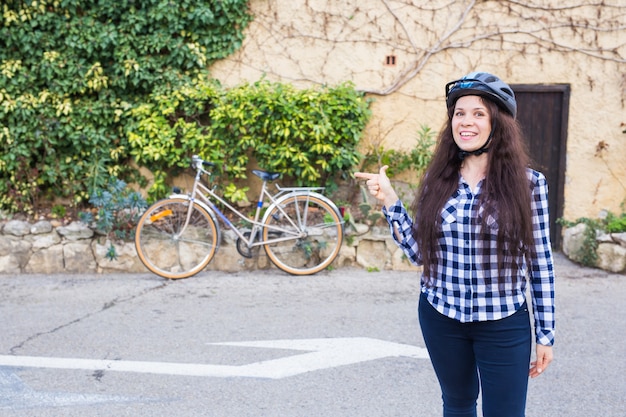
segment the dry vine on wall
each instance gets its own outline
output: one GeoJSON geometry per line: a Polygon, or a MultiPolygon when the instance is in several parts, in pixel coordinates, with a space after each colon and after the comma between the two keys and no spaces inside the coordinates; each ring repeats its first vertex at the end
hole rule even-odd
{"type": "Polygon", "coordinates": [[[462,56],[465,50],[470,50],[474,60],[496,51],[500,54],[534,56],[541,62],[543,53],[554,52],[581,54],[599,60],[626,63],[625,37],[616,34],[626,32],[626,4],[617,0],[591,2],[581,1],[451,1],[349,0],[338,2],[334,0],[307,0],[288,2],[276,0],[252,2],[255,17],[255,32],[248,35],[248,52],[244,51],[238,56],[240,65],[252,67],[260,72],[295,81],[324,84],[337,80],[354,79],[360,89],[375,95],[386,95],[396,92],[419,74],[429,61],[439,54],[452,52],[462,56]],[[381,65],[382,58],[369,61],[354,58],[361,51],[374,51],[390,51],[402,58],[392,76],[381,65]],[[315,58],[306,55],[310,50],[316,51],[315,58]],[[371,85],[374,78],[379,80],[378,85],[371,85]],[[360,86],[359,80],[370,80],[360,86]]]}

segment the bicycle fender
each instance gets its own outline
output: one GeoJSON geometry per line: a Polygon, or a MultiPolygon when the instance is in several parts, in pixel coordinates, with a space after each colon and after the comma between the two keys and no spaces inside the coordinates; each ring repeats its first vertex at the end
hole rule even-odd
{"type": "Polygon", "coordinates": [[[315,192],[300,192],[294,191],[296,192],[291,192],[282,196],[269,206],[262,220],[264,224],[268,216],[274,206],[282,204],[283,201],[291,197],[309,196],[317,198],[321,200],[330,206],[335,212],[340,220],[341,228],[343,233],[345,223],[344,219],[335,203],[327,197],[322,194],[315,192]]]}

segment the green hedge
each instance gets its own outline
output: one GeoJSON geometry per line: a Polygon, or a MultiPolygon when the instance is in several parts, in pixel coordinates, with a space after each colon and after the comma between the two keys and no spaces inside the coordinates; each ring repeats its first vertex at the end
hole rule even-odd
{"type": "Polygon", "coordinates": [[[334,185],[332,179],[347,175],[362,157],[357,149],[364,128],[370,116],[369,101],[348,82],[334,87],[297,89],[288,84],[274,83],[265,80],[228,89],[222,89],[216,82],[199,80],[195,84],[169,94],[154,94],[151,101],[132,110],[133,121],[126,126],[134,159],[154,171],[156,180],[151,192],[152,199],[162,197],[168,190],[164,176],[174,167],[185,168],[189,166],[189,156],[195,153],[218,164],[227,181],[244,178],[252,156],[259,166],[265,169],[282,173],[299,185],[334,185]]]}

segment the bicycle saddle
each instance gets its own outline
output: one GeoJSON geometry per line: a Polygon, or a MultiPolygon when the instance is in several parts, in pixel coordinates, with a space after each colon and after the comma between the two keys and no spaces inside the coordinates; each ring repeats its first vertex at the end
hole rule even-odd
{"type": "Polygon", "coordinates": [[[252,170],[252,173],[260,178],[265,181],[271,181],[275,180],[280,177],[280,173],[273,172],[269,172],[258,170],[252,170]]]}

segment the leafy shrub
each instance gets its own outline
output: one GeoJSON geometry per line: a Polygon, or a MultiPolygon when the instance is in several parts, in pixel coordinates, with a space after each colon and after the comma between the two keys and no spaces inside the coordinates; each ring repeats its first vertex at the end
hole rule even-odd
{"type": "Polygon", "coordinates": [[[418,176],[422,174],[427,167],[432,157],[435,140],[435,133],[431,128],[426,125],[422,125],[418,131],[414,148],[407,152],[393,149],[386,149],[382,146],[375,147],[370,149],[364,159],[361,169],[365,171],[372,170],[377,171],[379,167],[386,165],[390,166],[387,172],[390,177],[402,172],[409,171],[414,171],[418,176]]]}
{"type": "Polygon", "coordinates": [[[213,80],[198,79],[192,84],[166,94],[154,93],[149,101],[131,110],[127,131],[131,152],[137,162],[147,167],[155,173],[154,184],[149,194],[152,199],[163,197],[170,189],[166,185],[166,172],[188,167],[190,156],[195,153],[217,164],[219,172],[225,177],[221,184],[232,188],[232,181],[244,178],[252,158],[263,169],[279,172],[290,178],[298,185],[329,185],[329,179],[336,176],[348,178],[351,168],[362,158],[356,148],[370,115],[369,101],[349,83],[331,87],[296,89],[291,84],[272,83],[262,80],[253,84],[245,84],[229,89],[223,89],[213,80]]]}
{"type": "Polygon", "coordinates": [[[610,212],[609,212],[605,220],[606,224],[606,231],[610,233],[619,233],[626,232],[626,212],[621,213],[621,215],[616,215],[610,212]]]}
{"type": "Polygon", "coordinates": [[[128,189],[127,185],[124,181],[112,179],[107,188],[95,190],[89,201],[98,211],[94,219],[93,213],[85,212],[81,213],[80,217],[83,222],[91,224],[95,222],[95,230],[109,238],[111,242],[107,255],[111,260],[117,257],[113,241],[118,240],[129,240],[134,239],[135,227],[140,216],[147,205],[140,193],[128,189]]]}

